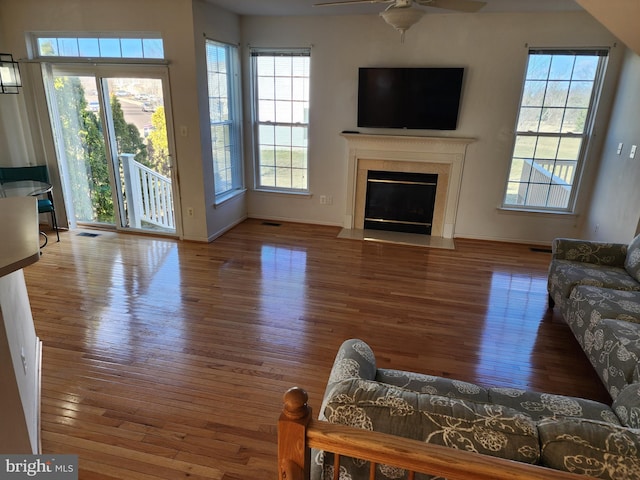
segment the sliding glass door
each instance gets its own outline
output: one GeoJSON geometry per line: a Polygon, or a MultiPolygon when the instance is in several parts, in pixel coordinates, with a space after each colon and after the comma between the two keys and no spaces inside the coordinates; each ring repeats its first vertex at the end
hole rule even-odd
{"type": "Polygon", "coordinates": [[[48,102],[68,215],[72,224],[87,224],[172,234],[176,234],[174,199],[176,198],[171,155],[173,143],[167,120],[170,113],[165,107],[169,105],[165,73],[156,69],[131,68],[104,66],[97,67],[49,65],[46,77],[48,102]]]}

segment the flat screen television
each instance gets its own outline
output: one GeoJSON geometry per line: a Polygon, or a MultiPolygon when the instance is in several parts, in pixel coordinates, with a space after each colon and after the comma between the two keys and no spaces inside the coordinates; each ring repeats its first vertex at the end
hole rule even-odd
{"type": "Polygon", "coordinates": [[[363,68],[359,68],[358,99],[358,127],[451,130],[455,130],[457,125],[463,78],[464,68],[459,67],[447,68],[363,68]]]}

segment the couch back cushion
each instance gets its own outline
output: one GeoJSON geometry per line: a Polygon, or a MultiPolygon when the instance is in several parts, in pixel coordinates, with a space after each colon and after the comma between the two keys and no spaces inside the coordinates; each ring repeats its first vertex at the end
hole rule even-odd
{"type": "Polygon", "coordinates": [[[504,405],[521,412],[531,417],[536,421],[566,417],[572,417],[596,420],[616,424],[621,424],[611,407],[602,403],[587,399],[512,388],[489,388],[489,398],[492,403],[504,405]]]}
{"type": "Polygon", "coordinates": [[[625,263],[625,269],[636,281],[640,282],[640,234],[633,239],[628,248],[625,263]]]}
{"type": "Polygon", "coordinates": [[[592,420],[568,418],[539,422],[538,427],[541,444],[541,464],[551,468],[608,480],[635,479],[640,478],[640,431],[592,420]]]}
{"type": "Polygon", "coordinates": [[[326,402],[323,414],[327,421],[386,433],[431,443],[528,463],[537,463],[540,453],[536,424],[532,418],[509,407],[411,391],[378,382],[352,379],[335,386],[326,402]]]}
{"type": "Polygon", "coordinates": [[[480,402],[489,403],[489,397],[487,389],[472,383],[436,376],[405,371],[378,368],[375,380],[383,384],[392,385],[416,392],[420,393],[431,394],[480,402]]]}

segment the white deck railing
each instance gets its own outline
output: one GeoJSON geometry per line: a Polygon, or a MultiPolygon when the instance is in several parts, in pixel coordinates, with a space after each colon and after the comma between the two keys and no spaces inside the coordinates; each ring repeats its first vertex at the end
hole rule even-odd
{"type": "MultiPolygon", "coordinates": [[[[523,160],[531,167],[531,172],[528,178],[523,178],[518,194],[520,199],[526,199],[526,205],[555,208],[566,208],[569,203],[571,191],[571,185],[575,171],[575,162],[564,162],[559,171],[559,175],[555,175],[551,170],[555,167],[552,161],[548,165],[540,165],[540,161],[534,161],[530,159],[523,160]]],[[[556,166],[560,163],[561,162],[556,162],[556,166]]]]}
{"type": "Polygon", "coordinates": [[[122,165],[124,177],[124,188],[126,199],[129,226],[133,228],[142,228],[142,222],[167,229],[175,230],[175,219],[173,205],[171,179],[165,177],[134,160],[134,154],[121,154],[119,157],[122,165]]]}

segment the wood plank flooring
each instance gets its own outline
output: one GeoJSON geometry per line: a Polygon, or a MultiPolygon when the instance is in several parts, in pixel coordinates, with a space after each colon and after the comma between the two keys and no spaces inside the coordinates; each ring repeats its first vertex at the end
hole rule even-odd
{"type": "Polygon", "coordinates": [[[209,245],[100,231],[96,237],[80,236],[81,231],[63,232],[60,243],[50,242],[38,263],[24,269],[37,331],[43,342],[42,443],[44,452],[80,454],[80,479],[95,480],[118,479],[276,479],[276,424],[284,391],[295,384],[307,389],[316,415],[337,347],[347,338],[360,337],[375,350],[379,366],[447,376],[480,384],[521,387],[611,401],[558,312],[547,310],[546,275],[550,254],[531,251],[528,246],[457,239],[455,251],[337,239],[339,228],[285,223],[278,226],[249,219],[209,245]]]}

